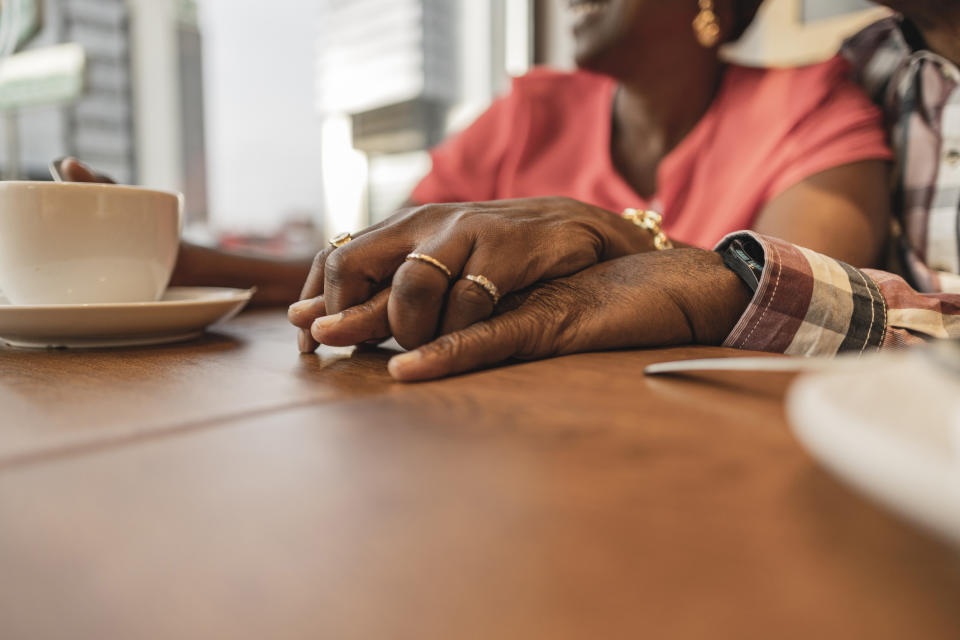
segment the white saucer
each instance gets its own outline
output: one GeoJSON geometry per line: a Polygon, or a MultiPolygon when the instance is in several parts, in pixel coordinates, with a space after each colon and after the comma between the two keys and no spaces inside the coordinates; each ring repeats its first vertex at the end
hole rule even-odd
{"type": "Polygon", "coordinates": [[[199,336],[207,326],[230,318],[240,311],[252,296],[254,290],[206,287],[170,287],[158,302],[106,304],[18,306],[0,298],[0,341],[15,347],[34,348],[87,348],[154,345],[186,340],[199,336]]]}
{"type": "Polygon", "coordinates": [[[858,371],[847,366],[839,371],[816,374],[799,379],[790,391],[787,409],[792,428],[800,441],[815,458],[845,481],[886,506],[960,544],[960,345],[940,344],[903,353],[882,354],[860,359],[858,371]]]}

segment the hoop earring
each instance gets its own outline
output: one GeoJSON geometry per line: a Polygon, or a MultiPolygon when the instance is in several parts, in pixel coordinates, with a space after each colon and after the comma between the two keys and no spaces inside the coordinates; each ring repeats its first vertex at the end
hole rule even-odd
{"type": "Polygon", "coordinates": [[[695,35],[700,45],[705,48],[713,48],[719,43],[720,37],[720,25],[714,9],[714,4],[713,0],[698,0],[699,12],[692,24],[695,35]]]}

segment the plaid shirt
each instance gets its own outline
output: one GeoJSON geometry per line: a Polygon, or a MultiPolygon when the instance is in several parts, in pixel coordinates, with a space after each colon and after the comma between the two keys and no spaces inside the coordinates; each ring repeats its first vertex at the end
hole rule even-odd
{"type": "Polygon", "coordinates": [[[853,63],[861,84],[884,110],[896,158],[895,215],[888,272],[855,268],[815,252],[750,232],[731,234],[717,246],[722,251],[736,240],[751,246],[762,267],[754,298],[725,342],[725,346],[809,356],[832,355],[841,351],[869,351],[919,342],[927,338],[960,337],[960,69],[931,51],[915,50],[908,44],[912,27],[892,17],[870,26],[847,42],[842,53],[853,63]]]}

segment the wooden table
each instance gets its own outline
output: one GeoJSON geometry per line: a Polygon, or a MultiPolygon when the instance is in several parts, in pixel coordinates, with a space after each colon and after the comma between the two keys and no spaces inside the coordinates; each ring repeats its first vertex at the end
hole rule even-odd
{"type": "Polygon", "coordinates": [[[197,342],[163,347],[93,352],[0,351],[0,627],[1,638],[446,638],[960,638],[960,560],[958,554],[848,491],[818,467],[791,438],[781,409],[788,378],[746,374],[709,379],[645,379],[641,368],[653,361],[729,353],[715,348],[589,354],[517,365],[426,384],[394,385],[385,374],[386,351],[324,350],[314,357],[297,355],[293,332],[279,312],[251,312],[197,342]]]}

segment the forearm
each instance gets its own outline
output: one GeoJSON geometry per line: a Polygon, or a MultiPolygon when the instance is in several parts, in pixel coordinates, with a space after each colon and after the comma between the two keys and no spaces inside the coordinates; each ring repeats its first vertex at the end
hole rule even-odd
{"type": "Polygon", "coordinates": [[[175,286],[216,286],[240,288],[256,287],[257,291],[251,303],[258,306],[285,306],[298,299],[301,287],[310,269],[311,260],[280,260],[225,252],[183,242],[171,282],[175,286]]]}

